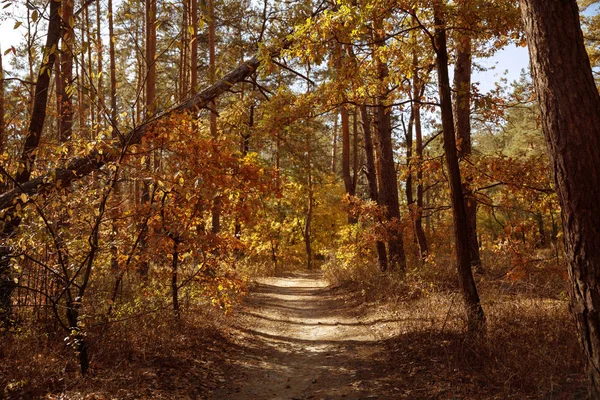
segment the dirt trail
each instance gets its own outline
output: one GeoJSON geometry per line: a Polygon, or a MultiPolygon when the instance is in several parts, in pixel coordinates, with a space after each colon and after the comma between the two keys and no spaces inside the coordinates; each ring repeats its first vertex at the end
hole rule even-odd
{"type": "Polygon", "coordinates": [[[271,278],[260,280],[247,300],[245,308],[232,333],[233,340],[238,347],[233,355],[233,364],[224,386],[213,393],[213,399],[364,399],[375,398],[380,399],[395,398],[393,383],[382,377],[386,368],[385,350],[380,340],[398,328],[395,321],[369,320],[358,298],[354,298],[343,291],[330,289],[320,273],[296,273],[283,278],[271,278]]]}

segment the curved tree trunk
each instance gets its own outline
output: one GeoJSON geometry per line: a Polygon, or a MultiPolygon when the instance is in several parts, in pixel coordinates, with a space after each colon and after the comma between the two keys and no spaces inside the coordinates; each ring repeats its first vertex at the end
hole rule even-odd
{"type": "Polygon", "coordinates": [[[600,399],[600,186],[600,100],[584,44],[576,0],[520,0],[521,10],[528,42],[533,77],[540,104],[542,124],[555,174],[555,180],[561,207],[565,248],[571,285],[570,290],[572,309],[577,323],[578,335],[585,356],[591,399],[600,399]]]}

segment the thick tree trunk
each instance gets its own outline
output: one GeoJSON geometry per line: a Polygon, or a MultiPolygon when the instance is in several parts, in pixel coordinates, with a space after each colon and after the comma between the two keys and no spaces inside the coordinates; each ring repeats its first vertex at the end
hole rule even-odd
{"type": "Polygon", "coordinates": [[[521,0],[520,4],[528,42],[533,77],[540,104],[542,124],[555,174],[555,180],[561,207],[565,248],[571,284],[570,292],[573,312],[576,320],[579,339],[584,352],[589,380],[589,390],[591,399],[600,399],[600,178],[600,100],[584,44],[576,0],[521,0]]]}
{"type": "MultiPolygon", "coordinates": [[[[362,105],[360,109],[362,120],[365,146],[366,160],[366,172],[369,189],[369,195],[371,199],[379,205],[379,199],[377,181],[373,143],[371,129],[371,120],[366,105],[362,105]]],[[[387,256],[385,243],[380,240],[376,240],[376,247],[378,259],[378,263],[380,271],[384,271],[387,270],[387,256]]]]}
{"type": "MultiPolygon", "coordinates": [[[[401,271],[406,271],[406,259],[403,246],[402,230],[400,224],[399,195],[397,177],[395,166],[391,122],[391,109],[387,104],[387,90],[384,86],[376,99],[376,126],[378,150],[378,158],[380,174],[379,198],[382,205],[386,207],[386,214],[388,221],[392,226],[388,233],[389,268],[397,268],[401,271]]],[[[378,71],[378,78],[381,83],[385,82],[389,74],[388,65],[381,60],[376,60],[378,71]]],[[[375,33],[374,38],[379,42],[379,46],[385,45],[378,33],[375,33]]],[[[376,23],[376,32],[380,32],[383,21],[379,19],[376,23]]]]}
{"type": "Polygon", "coordinates": [[[465,201],[462,191],[462,185],[457,153],[452,110],[452,103],[448,69],[448,58],[445,27],[440,8],[444,6],[438,1],[434,7],[435,39],[437,58],[438,82],[440,97],[444,143],[444,151],[447,164],[452,208],[454,219],[455,244],[457,259],[458,276],[465,307],[467,323],[469,332],[476,335],[485,331],[485,317],[474,280],[471,268],[468,229],[468,222],[465,209],[465,201]]]}
{"type": "MultiPolygon", "coordinates": [[[[462,32],[459,32],[456,47],[456,59],[454,73],[454,83],[455,97],[453,107],[454,119],[459,159],[468,158],[472,152],[471,129],[471,86],[472,64],[472,40],[470,34],[462,32]]],[[[463,192],[465,196],[465,204],[468,223],[469,248],[472,268],[477,272],[483,272],[482,267],[477,236],[477,203],[473,193],[468,184],[463,184],[463,192]]],[[[470,181],[470,176],[465,177],[466,182],[470,181]]]]}

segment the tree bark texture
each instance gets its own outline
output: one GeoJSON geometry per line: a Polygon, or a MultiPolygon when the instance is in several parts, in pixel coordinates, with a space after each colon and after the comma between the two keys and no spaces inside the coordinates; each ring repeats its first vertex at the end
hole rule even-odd
{"type": "MultiPolygon", "coordinates": [[[[455,132],[457,137],[457,143],[459,159],[468,158],[472,152],[471,127],[471,86],[472,64],[472,41],[470,33],[461,31],[458,35],[456,46],[456,59],[454,71],[454,85],[455,95],[453,111],[454,115],[455,132]]],[[[463,192],[465,195],[465,205],[468,224],[469,248],[472,268],[476,271],[481,271],[482,267],[477,236],[477,203],[473,193],[468,184],[470,177],[466,177],[465,181],[463,185],[463,192]]]]}
{"type": "Polygon", "coordinates": [[[576,0],[521,0],[520,4],[528,42],[533,77],[540,104],[542,125],[555,175],[555,180],[561,207],[565,248],[571,285],[570,290],[572,309],[577,325],[578,335],[586,361],[586,368],[589,379],[589,390],[591,399],[600,399],[600,134],[600,98],[593,77],[580,26],[578,7],[576,0]]]}
{"type": "MultiPolygon", "coordinates": [[[[379,204],[379,199],[375,164],[374,149],[371,128],[371,120],[366,105],[361,105],[360,110],[364,136],[364,142],[366,157],[366,173],[369,190],[370,199],[379,204]]],[[[380,240],[376,240],[376,247],[378,259],[378,263],[380,271],[384,271],[387,270],[387,256],[385,243],[380,240]]]]}
{"type": "Polygon", "coordinates": [[[411,211],[412,212],[413,224],[419,250],[420,261],[424,261],[428,252],[428,246],[424,230],[422,225],[423,203],[423,175],[422,171],[423,149],[422,133],[421,114],[421,107],[420,102],[424,88],[424,84],[420,80],[418,72],[417,57],[416,52],[413,56],[413,97],[412,110],[415,134],[415,153],[411,160],[411,164],[416,165],[416,196],[415,203],[411,211]]]}
{"type": "MultiPolygon", "coordinates": [[[[388,233],[389,267],[405,271],[406,267],[406,258],[404,253],[402,232],[400,224],[399,195],[397,177],[395,166],[391,122],[391,109],[387,104],[387,88],[383,87],[376,99],[376,126],[378,150],[378,159],[380,175],[379,197],[381,204],[386,207],[386,216],[392,226],[388,233]]],[[[381,60],[377,60],[378,78],[382,86],[389,74],[389,70],[387,64],[381,60]]],[[[375,31],[381,31],[382,20],[378,18],[375,31]]],[[[381,47],[385,44],[376,32],[375,37],[381,47]]]]}
{"type": "Polygon", "coordinates": [[[452,103],[448,69],[448,57],[446,39],[446,32],[443,17],[441,11],[442,3],[438,1],[434,7],[435,42],[437,57],[438,81],[440,97],[444,143],[444,149],[447,165],[454,224],[455,244],[457,259],[458,277],[465,308],[469,333],[477,335],[485,330],[485,317],[474,280],[471,268],[468,229],[468,222],[465,209],[465,202],[462,191],[461,173],[459,167],[452,109],[452,103]]]}

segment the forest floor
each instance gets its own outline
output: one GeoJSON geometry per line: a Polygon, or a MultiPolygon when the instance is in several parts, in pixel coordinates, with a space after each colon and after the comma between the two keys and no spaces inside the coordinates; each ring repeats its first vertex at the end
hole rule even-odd
{"type": "Polygon", "coordinates": [[[398,399],[565,399],[585,399],[585,382],[579,359],[579,351],[568,318],[566,302],[519,291],[516,285],[482,284],[483,301],[488,314],[488,337],[481,343],[465,340],[460,303],[454,289],[389,301],[366,301],[367,293],[359,288],[329,286],[321,272],[292,272],[280,277],[260,278],[251,284],[249,295],[226,317],[211,323],[206,315],[192,313],[178,323],[160,316],[146,328],[126,325],[113,328],[100,344],[94,346],[91,371],[86,377],[80,377],[74,357],[65,346],[51,341],[19,347],[9,343],[0,349],[0,357],[8,361],[0,365],[0,399],[94,400],[163,399],[251,400],[398,399]]]}
{"type": "MultiPolygon", "coordinates": [[[[265,278],[257,282],[228,335],[231,343],[238,348],[228,359],[232,361],[226,382],[212,394],[212,399],[292,399],[498,399],[531,397],[524,393],[511,390],[510,384],[500,388],[481,371],[481,357],[455,332],[444,333],[444,326],[439,326],[421,315],[416,322],[414,309],[366,303],[360,294],[341,288],[330,288],[320,273],[293,273],[281,278],[265,278]]],[[[553,392],[550,398],[582,398],[569,389],[561,393],[553,392]]]]}

